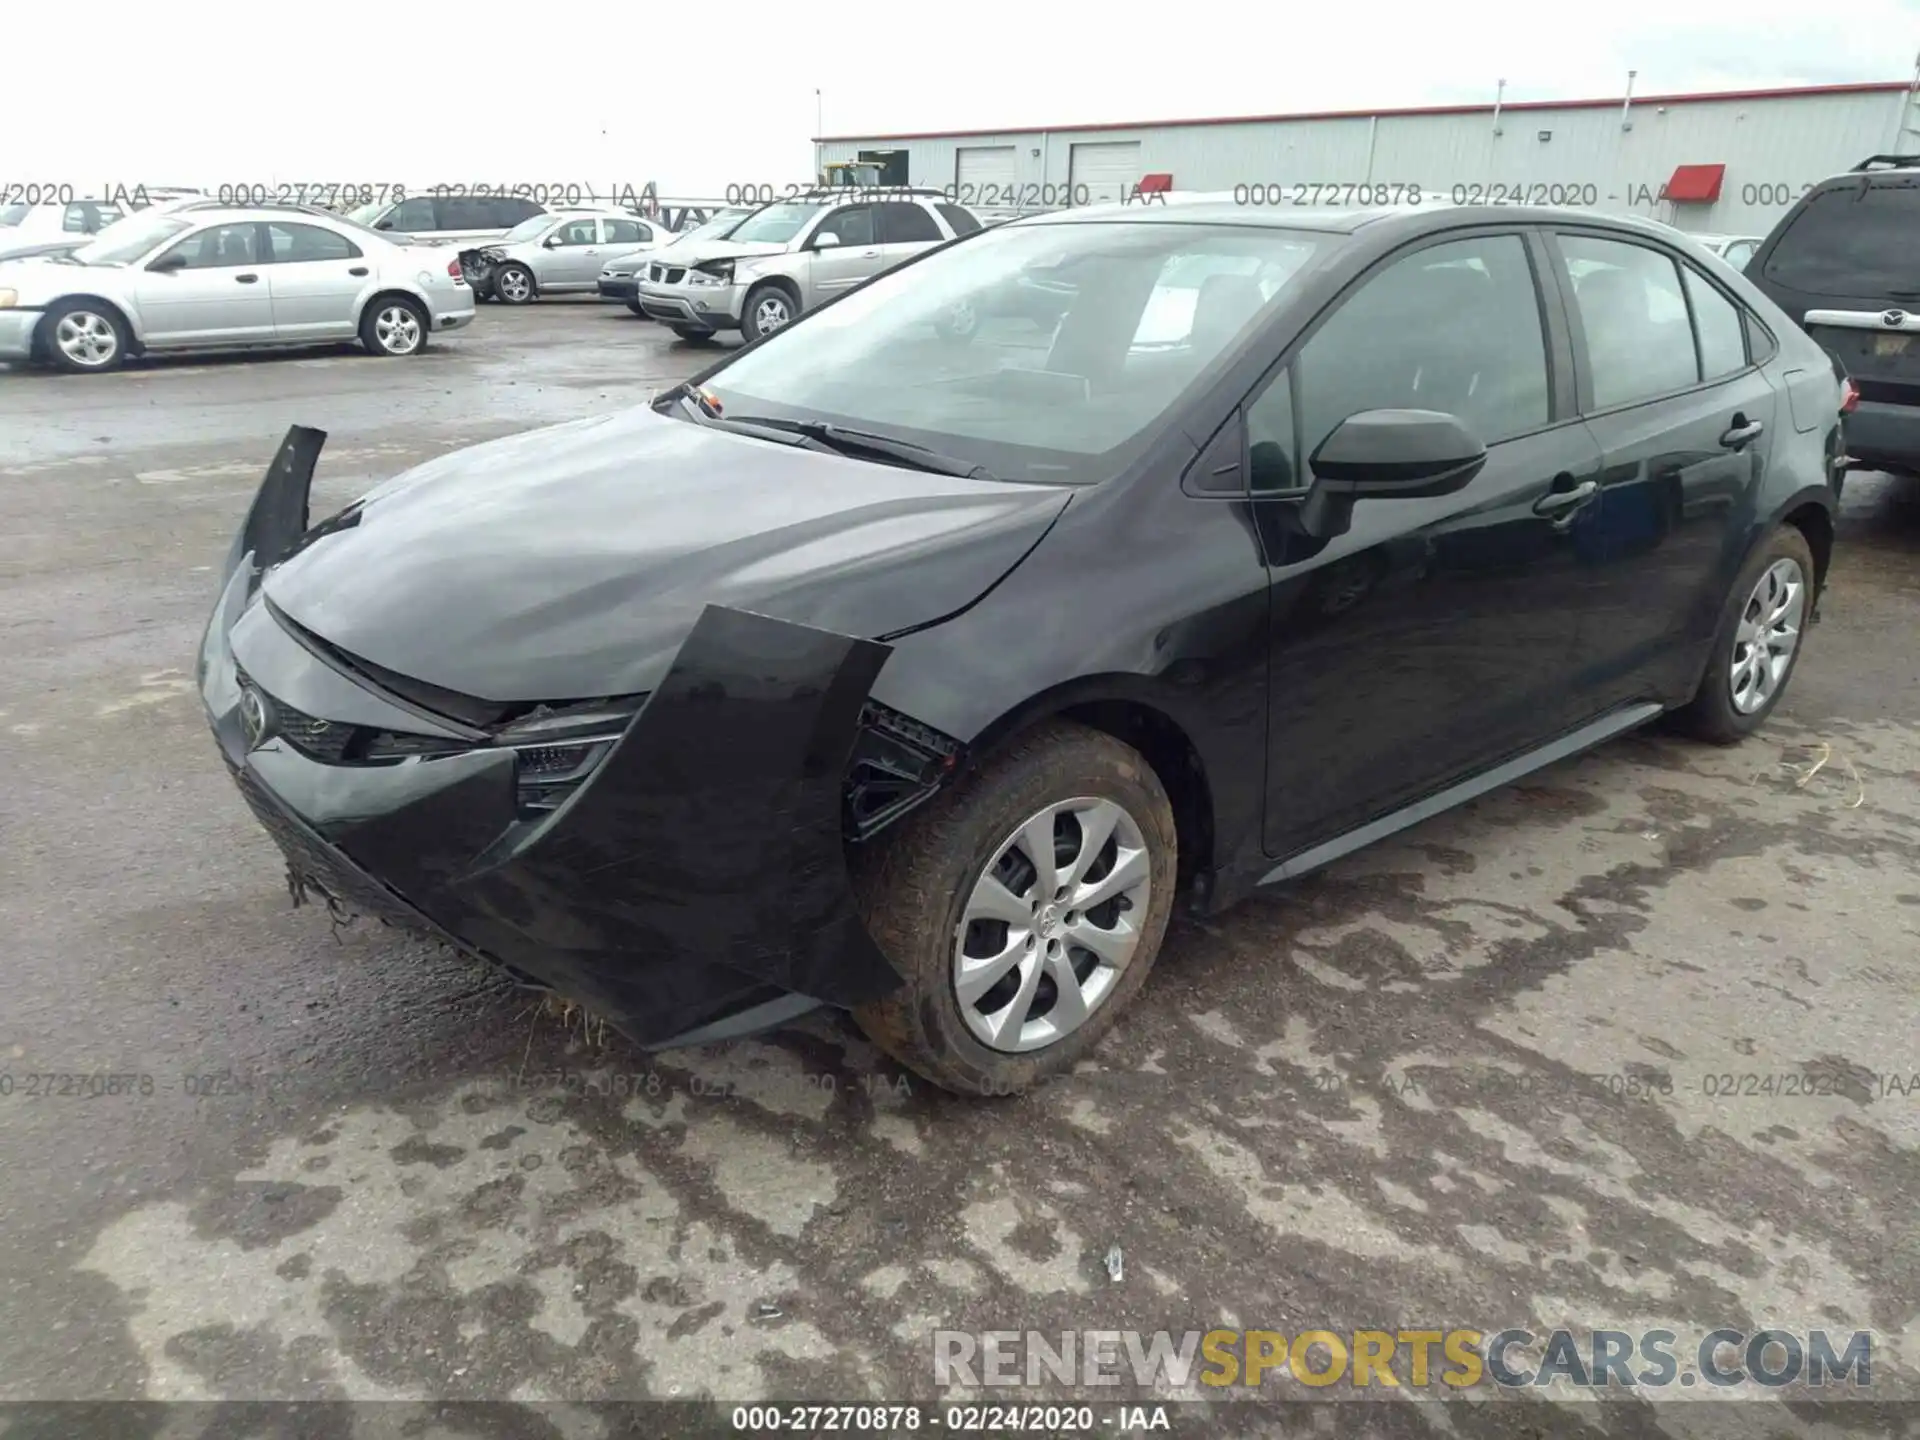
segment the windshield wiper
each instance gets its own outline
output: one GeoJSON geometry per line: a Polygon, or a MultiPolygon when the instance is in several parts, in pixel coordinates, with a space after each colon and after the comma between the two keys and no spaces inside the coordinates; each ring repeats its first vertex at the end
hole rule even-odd
{"type": "Polygon", "coordinates": [[[818,421],[799,421],[771,417],[728,415],[727,420],[801,435],[835,452],[852,456],[866,455],[881,456],[920,471],[965,478],[998,479],[986,467],[892,437],[818,421]]]}

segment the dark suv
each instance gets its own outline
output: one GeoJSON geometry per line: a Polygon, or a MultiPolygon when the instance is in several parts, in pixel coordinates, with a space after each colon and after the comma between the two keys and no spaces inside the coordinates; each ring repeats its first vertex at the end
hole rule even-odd
{"type": "Polygon", "coordinates": [[[1749,279],[1806,329],[1853,382],[1858,398],[1846,425],[1847,450],[1859,466],[1908,474],[1920,473],[1920,155],[1876,155],[1845,174],[1820,182],[1775,226],[1745,270],[1749,279]]]}

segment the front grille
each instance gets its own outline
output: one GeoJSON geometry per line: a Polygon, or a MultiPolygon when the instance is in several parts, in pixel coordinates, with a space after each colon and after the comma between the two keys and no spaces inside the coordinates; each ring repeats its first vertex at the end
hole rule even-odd
{"type": "Polygon", "coordinates": [[[682,266],[671,266],[654,262],[650,267],[649,272],[650,279],[655,283],[678,284],[684,279],[686,268],[682,266]]]}
{"type": "Polygon", "coordinates": [[[311,758],[332,764],[340,763],[357,735],[357,727],[308,715],[272,697],[236,667],[238,678],[243,685],[250,686],[268,700],[272,708],[272,730],[297,750],[311,758]]]}

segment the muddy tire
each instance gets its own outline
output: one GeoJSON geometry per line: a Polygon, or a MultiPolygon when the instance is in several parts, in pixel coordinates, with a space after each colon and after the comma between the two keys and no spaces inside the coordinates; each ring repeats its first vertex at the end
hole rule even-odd
{"type": "Polygon", "coordinates": [[[1146,980],[1162,942],[1174,900],[1178,844],[1171,803],[1157,775],[1141,754],[1109,735],[1075,724],[1051,721],[1020,735],[943,795],[853,856],[854,893],[874,939],[905,979],[898,992],[853,1012],[860,1027],[887,1054],[944,1089],[971,1095],[1011,1095],[1071,1068],[1101,1039],[1146,980]],[[1055,852],[1036,865],[1035,837],[1055,852]]]}
{"type": "Polygon", "coordinates": [[[1785,692],[1804,647],[1805,630],[1811,621],[1815,597],[1815,563],[1807,540],[1797,528],[1782,524],[1751,555],[1729,593],[1706,669],[1694,698],[1669,717],[1671,728],[1693,738],[1720,745],[1735,744],[1761,728],[1785,692]]]}

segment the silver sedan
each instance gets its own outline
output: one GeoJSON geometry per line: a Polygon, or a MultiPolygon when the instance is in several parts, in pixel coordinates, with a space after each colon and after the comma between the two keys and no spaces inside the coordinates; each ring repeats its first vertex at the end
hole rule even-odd
{"type": "Polygon", "coordinates": [[[473,297],[450,248],[401,245],[343,219],[268,208],[232,208],[164,213],[59,259],[0,264],[0,361],[41,361],[82,374],[114,370],[133,354],[196,349],[228,349],[357,339],[376,356],[411,356],[426,348],[430,334],[460,328],[474,318],[473,297]]]}

